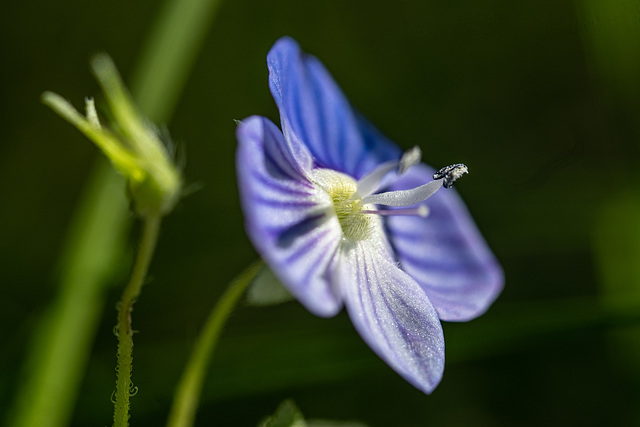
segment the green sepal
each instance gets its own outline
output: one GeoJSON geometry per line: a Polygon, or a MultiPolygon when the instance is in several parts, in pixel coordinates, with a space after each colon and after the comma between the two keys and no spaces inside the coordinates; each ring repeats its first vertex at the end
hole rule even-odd
{"type": "Polygon", "coordinates": [[[320,419],[307,421],[295,404],[290,398],[281,403],[273,415],[260,422],[259,427],[367,427],[367,425],[356,421],[337,421],[320,419]]]}
{"type": "Polygon", "coordinates": [[[258,427],[307,427],[307,424],[302,414],[292,400],[288,399],[281,403],[274,414],[261,422],[258,427]]]}
{"type": "Polygon", "coordinates": [[[91,63],[94,74],[103,91],[113,119],[108,130],[101,125],[92,99],[86,99],[86,117],[81,114],[67,101],[55,93],[45,92],[42,96],[42,101],[94,142],[109,159],[116,169],[126,178],[129,192],[134,210],[140,217],[160,216],[165,215],[173,209],[181,194],[182,178],[167,149],[159,138],[155,127],[141,115],[124,85],[111,59],[105,53],[95,56],[91,63]]]}
{"type": "Polygon", "coordinates": [[[275,305],[291,301],[295,298],[291,294],[279,280],[271,270],[265,264],[247,290],[247,304],[255,306],[266,306],[275,305]]]}

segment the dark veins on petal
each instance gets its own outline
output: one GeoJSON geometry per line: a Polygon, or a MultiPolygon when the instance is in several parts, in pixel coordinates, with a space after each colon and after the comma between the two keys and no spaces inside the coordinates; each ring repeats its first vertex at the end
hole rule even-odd
{"type": "Polygon", "coordinates": [[[286,248],[290,246],[299,238],[319,227],[330,218],[324,211],[315,214],[309,216],[292,226],[287,227],[287,229],[280,234],[277,241],[277,245],[282,248],[286,248]]]}

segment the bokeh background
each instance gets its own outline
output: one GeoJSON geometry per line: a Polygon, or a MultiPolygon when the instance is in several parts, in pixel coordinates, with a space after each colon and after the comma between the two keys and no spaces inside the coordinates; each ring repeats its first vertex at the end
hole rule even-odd
{"type": "MultiPolygon", "coordinates": [[[[234,172],[235,120],[257,113],[279,121],[267,87],[266,52],[277,38],[288,34],[325,63],[354,105],[401,147],[421,146],[425,161],[436,167],[464,161],[472,173],[456,186],[506,272],[506,289],[486,315],[469,323],[444,324],[448,357],[443,381],[430,397],[415,390],[378,359],[359,338],[344,313],[330,320],[315,318],[295,302],[263,309],[241,304],[230,319],[209,372],[196,425],[252,426],[287,398],[293,398],[307,418],[361,421],[371,426],[640,425],[640,108],[640,3],[636,0],[602,0],[513,2],[505,0],[416,1],[355,1],[223,0],[202,42],[171,119],[164,122],[185,158],[185,175],[197,187],[166,220],[148,284],[134,310],[135,344],[133,381],[140,391],[132,400],[132,426],[163,425],[175,385],[200,327],[227,283],[257,257],[243,230],[234,172]]],[[[62,253],[99,153],[81,134],[38,102],[43,90],[55,90],[81,108],[84,96],[100,94],[87,66],[91,55],[101,50],[111,54],[125,79],[130,82],[162,3],[151,1],[30,1],[6,3],[0,16],[0,328],[0,415],[5,417],[27,378],[26,365],[34,333],[59,293],[62,253]]],[[[71,426],[107,425],[111,422],[115,356],[115,306],[129,266],[120,261],[100,297],[97,327],[71,419],[71,426]]],[[[120,259],[131,259],[138,229],[134,226],[120,259]]],[[[100,259],[99,248],[86,256],[100,259]]]]}

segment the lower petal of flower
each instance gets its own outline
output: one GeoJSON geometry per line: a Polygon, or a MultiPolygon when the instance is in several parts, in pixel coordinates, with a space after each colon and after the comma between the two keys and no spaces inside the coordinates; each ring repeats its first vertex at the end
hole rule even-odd
{"type": "Polygon", "coordinates": [[[412,278],[398,268],[392,260],[376,245],[369,240],[342,245],[337,272],[340,277],[333,280],[340,283],[340,288],[349,314],[358,332],[371,348],[388,364],[397,372],[417,388],[427,393],[432,392],[441,380],[444,368],[444,340],[441,325],[436,311],[424,292],[412,278]]]}

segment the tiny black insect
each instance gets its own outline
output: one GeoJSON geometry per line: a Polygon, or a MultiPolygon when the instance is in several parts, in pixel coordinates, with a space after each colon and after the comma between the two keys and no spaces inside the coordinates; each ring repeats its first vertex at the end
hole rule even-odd
{"type": "Polygon", "coordinates": [[[433,180],[444,179],[443,185],[446,189],[452,187],[456,180],[460,178],[464,174],[468,174],[468,169],[466,165],[459,163],[461,164],[455,164],[444,167],[437,171],[433,176],[433,180]]]}

